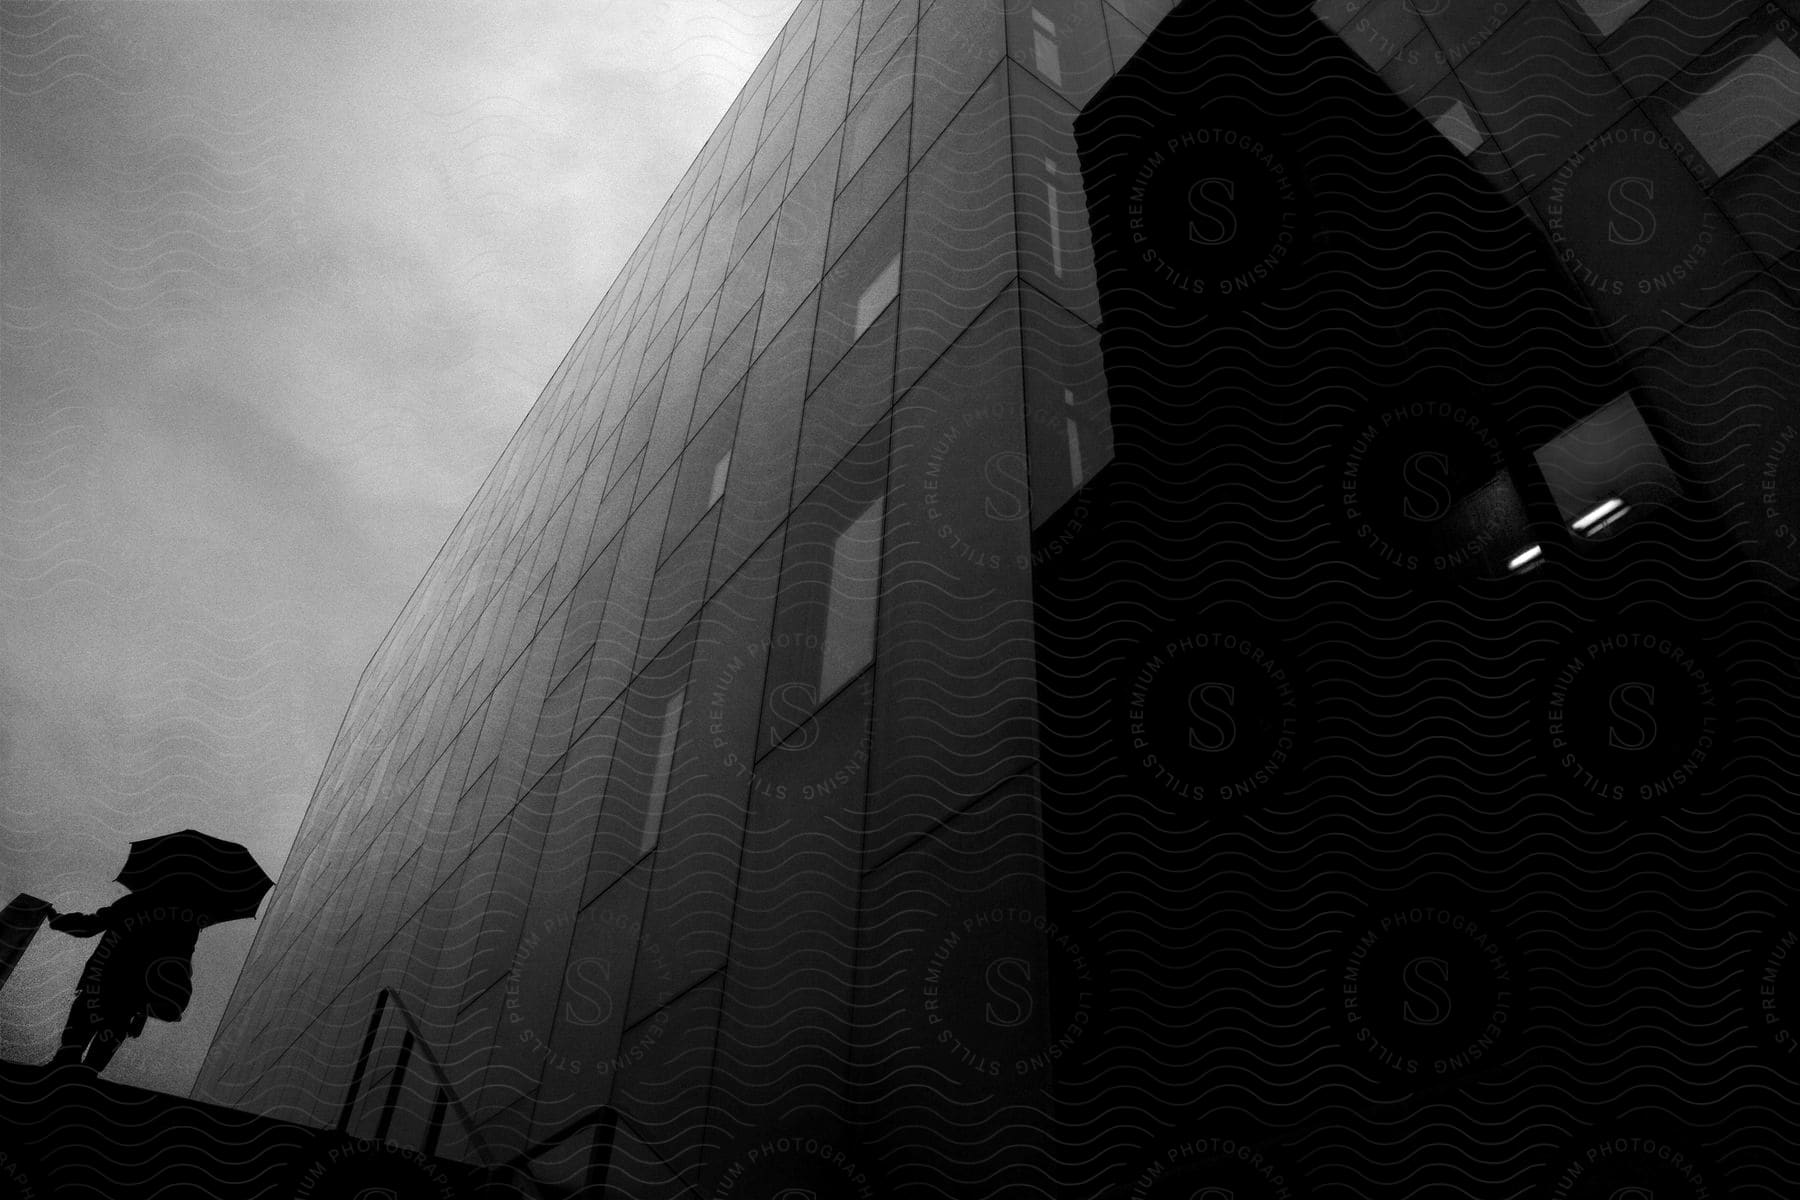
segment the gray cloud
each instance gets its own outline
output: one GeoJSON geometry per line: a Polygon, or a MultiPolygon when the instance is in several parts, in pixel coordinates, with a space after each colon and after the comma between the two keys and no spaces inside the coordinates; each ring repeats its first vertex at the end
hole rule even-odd
{"type": "MultiPolygon", "coordinates": [[[[249,844],[272,873],[279,870],[359,671],[517,424],[792,6],[792,0],[730,5],[670,0],[598,4],[58,3],[0,7],[0,425],[0,891],[32,891],[69,910],[110,902],[127,841],[188,823],[249,844]]],[[[115,1077],[178,1092],[188,1088],[255,927],[245,923],[202,938],[195,1003],[179,1026],[153,1023],[116,1061],[115,1077]]],[[[89,943],[43,934],[0,998],[0,1054],[47,1058],[89,943]]]]}

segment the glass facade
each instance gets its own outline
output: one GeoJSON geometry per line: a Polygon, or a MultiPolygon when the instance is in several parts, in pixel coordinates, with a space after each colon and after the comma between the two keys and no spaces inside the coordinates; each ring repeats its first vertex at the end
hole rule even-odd
{"type": "MultiPolygon", "coordinates": [[[[1532,1141],[1529,1165],[1488,1158],[1480,1088],[1501,1088],[1541,1133],[1571,1094],[1596,1126],[1614,1098],[1554,1074],[1592,1048],[1556,1035],[1558,1005],[1598,1011],[1610,959],[1611,912],[1721,911],[1726,891],[1671,854],[1762,880],[1762,851],[1734,848],[1793,817],[1724,807],[1800,771],[1775,745],[1795,578],[1793,379],[1796,17],[1791,0],[1688,7],[1662,0],[1290,0],[1255,6],[1140,0],[803,0],[618,276],[364,672],[197,1086],[199,1097],[484,1164],[538,1194],[1008,1195],[1553,1194],[1562,1134],[1532,1141]],[[1370,960],[1413,972],[1379,993],[1361,954],[1414,911],[1449,912],[1474,940],[1415,929],[1370,960]],[[1492,1029],[1426,1018],[1432,973],[1455,972],[1458,1013],[1501,1013],[1492,1029]],[[1668,736],[1654,754],[1596,716],[1654,703],[1668,736]],[[1718,640],[1692,633],[1720,598],[1760,608],[1718,640]],[[1628,818],[1595,806],[1599,780],[1644,801],[1628,818]],[[1627,843],[1644,871],[1608,877],[1603,855],[1627,843]],[[1535,913],[1602,915],[1540,929],[1535,913]],[[1639,653],[1693,636],[1688,656],[1639,653]]],[[[1584,1015],[1595,1046],[1625,1044],[1641,1027],[1584,1015]]],[[[1720,963],[1768,931],[1695,943],[1720,963]]]]}
{"type": "Polygon", "coordinates": [[[846,1146],[867,1052],[857,990],[877,986],[884,949],[866,895],[907,876],[914,858],[963,851],[996,803],[1027,815],[1034,799],[1029,519],[1052,510],[1111,455],[1073,117],[1172,4],[1058,0],[1030,7],[903,0],[803,0],[608,291],[365,669],[196,1090],[207,1099],[372,1136],[528,1173],[547,1185],[604,1177],[646,1195],[748,1179],[876,1169],[795,1149],[784,1169],[758,1147],[794,1133],[846,1146]],[[1027,390],[1053,408],[1053,468],[1028,467],[1027,390]],[[1056,330],[1053,346],[1026,330],[1026,316],[1056,330]]]}
{"type": "Polygon", "coordinates": [[[1780,579],[1800,575],[1800,555],[1776,513],[1750,483],[1771,458],[1781,458],[1789,422],[1739,388],[1759,371],[1786,369],[1759,339],[1741,347],[1737,383],[1709,349],[1728,330],[1737,338],[1793,328],[1791,290],[1800,277],[1800,245],[1795,236],[1795,170],[1800,167],[1800,5],[1791,0],[1737,0],[1695,8],[1658,0],[1316,0],[1311,9],[1394,91],[1419,111],[1549,238],[1569,279],[1587,296],[1616,344],[1639,373],[1637,399],[1672,436],[1708,443],[1690,453],[1690,485],[1740,529],[1753,556],[1780,579]],[[1743,400],[1752,416],[1726,430],[1704,428],[1743,400]]]}

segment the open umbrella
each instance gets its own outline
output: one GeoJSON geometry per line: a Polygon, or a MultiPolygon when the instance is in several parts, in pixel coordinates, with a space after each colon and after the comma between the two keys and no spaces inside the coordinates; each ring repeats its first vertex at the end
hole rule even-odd
{"type": "Polygon", "coordinates": [[[273,883],[245,847],[190,829],[133,842],[126,862],[116,879],[136,893],[153,889],[170,904],[193,909],[214,923],[251,917],[273,883]]]}

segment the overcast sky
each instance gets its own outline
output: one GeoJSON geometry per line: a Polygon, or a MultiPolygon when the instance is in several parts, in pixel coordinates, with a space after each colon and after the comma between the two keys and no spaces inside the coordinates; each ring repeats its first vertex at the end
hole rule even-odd
{"type": "MultiPolygon", "coordinates": [[[[191,825],[247,845],[277,875],[360,671],[493,461],[788,13],[795,0],[564,0],[560,3],[0,2],[0,893],[32,892],[66,911],[90,910],[124,893],[112,880],[130,840],[191,825]]],[[[202,934],[193,1002],[180,1024],[154,1022],[114,1060],[112,1078],[181,1093],[189,1088],[255,928],[246,921],[202,934]]],[[[0,997],[0,1058],[42,1062],[53,1051],[81,964],[95,944],[43,930],[0,997]]]]}

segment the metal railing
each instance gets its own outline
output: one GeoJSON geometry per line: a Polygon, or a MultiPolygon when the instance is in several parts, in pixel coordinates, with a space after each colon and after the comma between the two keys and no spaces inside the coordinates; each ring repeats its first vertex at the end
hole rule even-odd
{"type": "Polygon", "coordinates": [[[590,1150],[585,1176],[590,1182],[604,1175],[611,1159],[616,1132],[622,1124],[691,1195],[699,1196],[698,1190],[633,1120],[611,1103],[592,1106],[548,1136],[503,1158],[497,1154],[430,1046],[416,1017],[393,987],[383,987],[378,994],[335,1126],[337,1132],[347,1136],[382,1026],[383,1019],[390,1004],[405,1026],[397,1061],[377,1118],[376,1140],[386,1140],[398,1107],[406,1073],[415,1054],[424,1060],[439,1086],[422,1152],[434,1156],[446,1114],[452,1111],[465,1131],[482,1165],[490,1170],[514,1172],[529,1179],[542,1196],[558,1195],[530,1172],[531,1163],[592,1126],[596,1129],[594,1147],[590,1150]]]}
{"type": "Polygon", "coordinates": [[[46,901],[26,893],[19,893],[0,913],[0,989],[4,987],[17,963],[33,940],[37,930],[52,910],[52,906],[46,901]]]}

